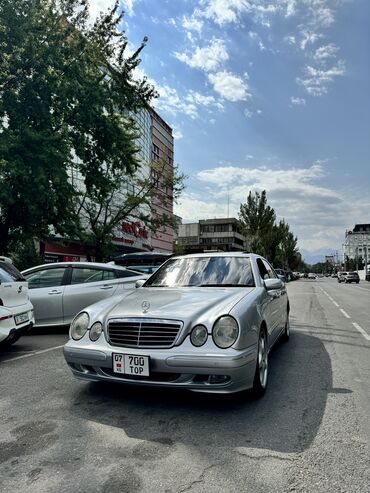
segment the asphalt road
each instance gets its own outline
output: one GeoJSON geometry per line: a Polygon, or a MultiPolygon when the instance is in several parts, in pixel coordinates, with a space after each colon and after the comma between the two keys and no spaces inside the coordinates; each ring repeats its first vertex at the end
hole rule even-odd
{"type": "Polygon", "coordinates": [[[79,492],[83,493],[190,492],[324,492],[370,493],[370,283],[346,285],[337,283],[335,279],[326,278],[315,281],[301,280],[288,284],[292,310],[291,315],[292,334],[288,344],[279,343],[271,353],[269,388],[263,399],[256,401],[249,396],[218,396],[88,383],[75,380],[64,362],[60,346],[68,339],[63,329],[24,337],[9,352],[0,354],[0,492],[79,492]]]}

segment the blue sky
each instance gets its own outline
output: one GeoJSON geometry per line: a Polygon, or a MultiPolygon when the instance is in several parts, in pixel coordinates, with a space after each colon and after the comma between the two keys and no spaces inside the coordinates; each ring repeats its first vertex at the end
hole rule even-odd
{"type": "MultiPolygon", "coordinates": [[[[121,4],[126,13],[123,25],[132,47],[137,46],[145,35],[149,41],[143,53],[139,73],[145,73],[155,85],[160,95],[154,106],[175,131],[175,160],[189,177],[186,190],[175,211],[186,222],[207,218],[227,216],[228,194],[230,198],[229,214],[236,217],[241,203],[245,201],[249,191],[266,189],[269,203],[273,206],[279,218],[285,218],[298,238],[300,248],[308,261],[317,253],[341,252],[345,230],[353,227],[355,223],[370,222],[370,180],[369,175],[370,139],[370,57],[370,1],[364,0],[125,0],[121,4]]],[[[111,5],[111,0],[90,0],[93,12],[111,5]]]]}

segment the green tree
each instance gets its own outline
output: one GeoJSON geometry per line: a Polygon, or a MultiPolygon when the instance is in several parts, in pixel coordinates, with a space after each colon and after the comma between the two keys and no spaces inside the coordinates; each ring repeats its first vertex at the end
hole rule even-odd
{"type": "Polygon", "coordinates": [[[117,176],[113,173],[109,176],[111,169],[106,165],[106,177],[109,184],[104,193],[97,187],[87,189],[79,195],[79,213],[82,223],[85,227],[80,229],[79,238],[86,248],[95,257],[97,261],[101,261],[111,253],[113,246],[112,241],[117,234],[117,230],[124,220],[139,221],[154,233],[162,226],[175,227],[173,214],[157,217],[153,209],[156,201],[166,208],[172,201],[176,201],[183,189],[185,176],[175,168],[170,167],[162,161],[157,161],[139,169],[133,174],[129,176],[117,176]]]}
{"type": "Polygon", "coordinates": [[[245,235],[247,236],[251,251],[262,255],[269,258],[270,241],[273,234],[273,230],[275,223],[276,217],[274,209],[267,204],[266,190],[263,190],[262,193],[256,192],[252,195],[251,191],[249,192],[246,203],[240,205],[239,220],[245,235]]]}
{"type": "Polygon", "coordinates": [[[69,176],[71,167],[77,167],[85,188],[90,195],[99,194],[106,197],[111,193],[111,176],[131,175],[140,167],[136,155],[136,128],[127,115],[145,106],[156,94],[146,80],[135,80],[133,73],[140,61],[139,55],[147,40],[131,55],[126,55],[127,37],[118,27],[122,16],[118,12],[118,1],[112,9],[90,25],[86,0],[0,0],[0,254],[8,252],[10,243],[46,235],[51,231],[62,234],[78,235],[80,228],[76,204],[82,190],[73,187],[69,176]],[[110,176],[106,174],[107,165],[111,171],[110,176]]]}
{"type": "Polygon", "coordinates": [[[246,204],[241,204],[239,218],[244,232],[248,239],[251,251],[259,254],[267,258],[273,265],[282,267],[286,269],[296,270],[300,266],[302,266],[302,259],[297,247],[297,238],[290,230],[289,224],[286,223],[284,219],[276,223],[276,215],[274,209],[267,204],[267,197],[266,192],[264,189],[262,193],[256,192],[253,195],[250,190],[246,204]]]}

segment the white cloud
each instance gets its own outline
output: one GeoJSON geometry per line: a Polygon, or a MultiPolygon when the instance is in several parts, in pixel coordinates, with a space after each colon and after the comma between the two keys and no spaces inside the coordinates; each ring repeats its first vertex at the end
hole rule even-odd
{"type": "Polygon", "coordinates": [[[325,61],[330,58],[335,58],[337,53],[339,49],[334,43],[329,43],[331,44],[324,45],[316,49],[315,53],[314,53],[313,57],[316,61],[321,62],[325,61]]]}
{"type": "Polygon", "coordinates": [[[232,102],[241,101],[249,99],[251,96],[248,92],[249,88],[247,82],[240,77],[225,70],[213,74],[209,74],[208,78],[214,89],[217,92],[225,99],[232,102]]]}
{"type": "Polygon", "coordinates": [[[286,8],[285,17],[289,17],[293,16],[296,12],[296,0],[286,0],[286,8]]]}
{"type": "Polygon", "coordinates": [[[237,218],[241,202],[245,202],[249,192],[266,190],[269,204],[275,209],[278,219],[285,218],[294,234],[298,236],[299,245],[309,250],[313,250],[324,247],[337,249],[342,242],[345,229],[359,221],[365,222],[370,206],[370,199],[363,194],[351,190],[350,199],[348,199],[348,187],[344,190],[332,189],[322,161],[305,168],[292,167],[283,169],[272,167],[253,168],[229,166],[222,166],[201,171],[197,175],[199,194],[192,191],[185,192],[176,208],[175,212],[183,218],[185,222],[208,218],[225,217],[227,211],[228,195],[230,196],[230,216],[237,218]]]}
{"type": "Polygon", "coordinates": [[[203,13],[204,17],[211,18],[215,22],[221,26],[227,23],[233,22],[237,22],[240,14],[243,12],[250,12],[251,9],[250,2],[246,0],[209,0],[207,1],[202,1],[201,4],[206,4],[206,7],[203,13]]]}
{"type": "Polygon", "coordinates": [[[187,95],[186,94],[185,100],[198,106],[211,107],[215,107],[219,110],[221,111],[225,108],[224,107],[220,101],[215,98],[215,97],[199,93],[199,92],[191,90],[187,95]]]}
{"type": "Polygon", "coordinates": [[[253,31],[249,31],[249,38],[257,44],[260,50],[260,51],[264,51],[266,48],[261,38],[257,32],[253,31]]]}
{"type": "Polygon", "coordinates": [[[175,140],[179,140],[183,138],[183,134],[181,130],[182,129],[180,129],[176,127],[174,127],[173,130],[173,136],[175,140]]]}
{"type": "Polygon", "coordinates": [[[321,38],[322,38],[322,34],[320,34],[314,31],[306,29],[307,28],[302,28],[301,33],[301,39],[300,46],[302,50],[305,50],[308,44],[313,44],[321,38]]]}
{"type": "Polygon", "coordinates": [[[292,35],[291,35],[284,37],[284,41],[291,45],[295,45],[296,43],[296,37],[292,35]]]}
{"type": "Polygon", "coordinates": [[[244,111],[244,116],[245,114],[246,118],[251,118],[253,116],[253,112],[247,108],[244,111]]]}
{"type": "Polygon", "coordinates": [[[293,105],[306,105],[306,100],[303,98],[291,96],[290,100],[293,105]]]}
{"type": "Polygon", "coordinates": [[[333,82],[336,77],[340,76],[344,76],[346,72],[345,67],[344,61],[340,60],[337,64],[327,69],[317,68],[307,65],[304,70],[306,77],[304,78],[297,78],[297,83],[303,86],[307,93],[313,96],[321,96],[328,93],[328,85],[333,82]]]}
{"type": "Polygon", "coordinates": [[[120,0],[121,4],[122,4],[124,9],[127,14],[132,15],[133,13],[134,4],[135,0],[120,0]]]}
{"type": "Polygon", "coordinates": [[[202,47],[197,47],[194,52],[190,56],[186,53],[181,53],[175,52],[174,54],[176,58],[193,68],[197,68],[207,72],[216,70],[222,62],[227,61],[229,57],[224,40],[213,38],[208,46],[202,47]]]}
{"type": "Polygon", "coordinates": [[[199,33],[200,33],[203,27],[204,22],[201,19],[197,18],[197,14],[196,12],[190,17],[188,17],[184,16],[182,20],[182,25],[186,30],[195,31],[199,33]]]}

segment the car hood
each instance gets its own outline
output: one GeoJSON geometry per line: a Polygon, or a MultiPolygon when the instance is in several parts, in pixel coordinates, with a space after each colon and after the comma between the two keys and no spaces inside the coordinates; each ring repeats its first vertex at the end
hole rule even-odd
{"type": "Polygon", "coordinates": [[[185,326],[190,323],[205,323],[208,319],[212,324],[218,316],[229,313],[232,308],[244,297],[256,288],[243,287],[239,288],[235,287],[224,288],[220,287],[202,287],[170,288],[153,288],[147,287],[137,289],[128,293],[118,304],[115,304],[107,315],[107,318],[132,317],[158,318],[165,319],[179,320],[183,321],[185,326]]]}

